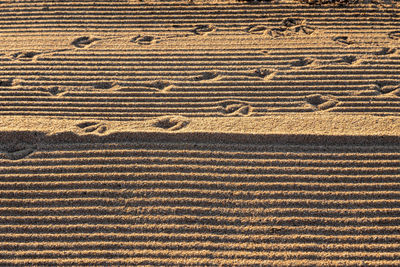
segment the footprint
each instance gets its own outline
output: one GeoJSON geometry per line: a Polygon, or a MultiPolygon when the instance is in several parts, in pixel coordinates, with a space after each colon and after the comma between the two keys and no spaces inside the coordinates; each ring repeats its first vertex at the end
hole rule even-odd
{"type": "Polygon", "coordinates": [[[36,146],[30,144],[13,142],[5,147],[4,149],[5,153],[1,153],[4,158],[11,160],[18,160],[26,157],[31,154],[36,150],[36,146]]]}
{"type": "Polygon", "coordinates": [[[221,77],[220,76],[217,72],[213,71],[209,72],[206,72],[202,73],[199,75],[194,77],[193,79],[194,81],[211,80],[216,80],[221,77]]]}
{"type": "Polygon", "coordinates": [[[179,130],[187,126],[190,122],[188,119],[182,116],[164,116],[157,118],[153,124],[152,123],[153,126],[167,130],[174,131],[179,130]]]}
{"type": "Polygon", "coordinates": [[[265,80],[269,80],[276,74],[276,70],[264,68],[258,68],[252,71],[252,73],[256,76],[261,78],[265,80]]]}
{"type": "Polygon", "coordinates": [[[393,32],[389,32],[388,35],[389,38],[395,40],[399,40],[400,38],[400,31],[391,31],[393,32]]]}
{"type": "Polygon", "coordinates": [[[305,24],[305,20],[297,18],[287,18],[282,21],[282,25],[285,27],[291,27],[303,24],[304,22],[305,24]]]}
{"type": "Polygon", "coordinates": [[[198,24],[200,25],[195,25],[195,28],[191,31],[194,33],[198,35],[205,35],[214,31],[215,31],[215,27],[213,25],[209,24],[198,24]]]}
{"type": "Polygon", "coordinates": [[[274,28],[270,29],[267,33],[269,33],[267,34],[274,38],[281,37],[286,35],[286,30],[288,29],[284,28],[274,28]]]}
{"type": "Polygon", "coordinates": [[[263,34],[267,29],[267,27],[263,25],[253,25],[246,28],[246,32],[250,33],[251,34],[263,34]]]}
{"type": "Polygon", "coordinates": [[[380,86],[378,85],[379,89],[379,93],[380,92],[383,94],[393,94],[397,96],[399,96],[398,95],[400,91],[400,84],[396,84],[398,85],[388,85],[380,86]]]}
{"type": "Polygon", "coordinates": [[[295,31],[297,32],[301,32],[306,34],[308,35],[312,34],[315,30],[314,28],[309,26],[303,25],[296,27],[295,31]]]}
{"type": "Polygon", "coordinates": [[[356,63],[355,62],[359,59],[355,56],[345,56],[341,57],[340,61],[350,64],[356,63]]]}
{"type": "Polygon", "coordinates": [[[162,80],[158,80],[150,84],[150,87],[156,88],[159,91],[165,91],[163,92],[170,90],[173,86],[173,84],[168,81],[162,80]]]}
{"type": "Polygon", "coordinates": [[[302,58],[295,60],[290,63],[291,66],[296,67],[303,67],[311,64],[315,61],[313,59],[307,58],[302,58]]]}
{"type": "Polygon", "coordinates": [[[78,127],[87,133],[92,132],[103,133],[107,130],[107,126],[103,123],[96,122],[92,121],[87,121],[89,122],[83,122],[76,125],[78,127]]]}
{"type": "Polygon", "coordinates": [[[351,40],[350,40],[348,36],[337,36],[331,39],[334,41],[342,44],[349,45],[354,44],[355,42],[351,40]]]}
{"type": "Polygon", "coordinates": [[[396,52],[396,48],[383,47],[380,51],[373,53],[376,55],[387,55],[392,54],[396,52]]]}
{"type": "Polygon", "coordinates": [[[32,61],[35,57],[36,56],[41,54],[41,52],[27,51],[25,52],[18,52],[11,55],[12,59],[16,60],[27,61],[32,61]]]}
{"type": "Polygon", "coordinates": [[[319,94],[314,94],[306,97],[305,99],[309,105],[310,104],[313,108],[315,110],[326,110],[331,108],[337,105],[338,103],[338,101],[333,97],[328,95],[324,96],[319,94]]]}
{"type": "Polygon", "coordinates": [[[93,43],[99,40],[101,40],[100,39],[92,37],[87,36],[83,36],[83,37],[76,38],[71,44],[78,48],[84,48],[88,47],[93,43]]]}
{"type": "Polygon", "coordinates": [[[156,38],[152,36],[143,35],[143,36],[139,34],[135,37],[131,39],[131,42],[136,43],[140,45],[150,45],[156,42],[156,38]]]}
{"type": "Polygon", "coordinates": [[[49,87],[39,88],[40,92],[41,91],[47,92],[54,96],[59,96],[65,93],[67,91],[63,88],[58,86],[53,86],[49,87]]]}
{"type": "Polygon", "coordinates": [[[252,107],[248,102],[237,100],[225,100],[220,102],[219,103],[219,110],[224,114],[227,116],[250,116],[252,112],[253,108],[252,107]]]}
{"type": "Polygon", "coordinates": [[[14,78],[10,78],[8,79],[0,79],[0,86],[7,86],[7,87],[15,85],[14,78]]]}
{"type": "Polygon", "coordinates": [[[115,81],[99,81],[101,82],[97,82],[93,84],[93,88],[96,89],[110,89],[118,85],[117,84],[115,81]]]}

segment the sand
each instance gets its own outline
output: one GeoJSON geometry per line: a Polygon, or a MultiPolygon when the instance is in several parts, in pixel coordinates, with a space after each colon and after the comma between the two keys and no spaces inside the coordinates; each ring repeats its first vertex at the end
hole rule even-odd
{"type": "Polygon", "coordinates": [[[269,1],[203,0],[182,1],[152,0],[98,1],[50,1],[4,0],[0,5],[0,266],[400,266],[400,67],[400,6],[393,1],[275,0],[269,1]]]}

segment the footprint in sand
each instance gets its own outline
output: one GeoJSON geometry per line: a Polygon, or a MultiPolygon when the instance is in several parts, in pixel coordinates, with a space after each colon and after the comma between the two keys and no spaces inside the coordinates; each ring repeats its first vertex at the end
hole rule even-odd
{"type": "Polygon", "coordinates": [[[3,151],[5,152],[1,153],[1,155],[6,159],[13,160],[17,160],[25,158],[31,154],[35,151],[37,147],[35,145],[24,143],[20,143],[14,142],[4,147],[3,151]]]}
{"type": "Polygon", "coordinates": [[[395,40],[399,40],[400,38],[400,31],[393,31],[388,33],[388,38],[395,40]]]}
{"type": "Polygon", "coordinates": [[[378,90],[381,94],[387,95],[391,95],[400,96],[400,84],[392,85],[386,85],[380,84],[382,85],[377,84],[378,90]]]}
{"type": "Polygon", "coordinates": [[[162,91],[165,92],[169,90],[173,87],[173,84],[168,81],[162,80],[159,80],[152,82],[149,86],[158,90],[158,91],[162,91]]]}
{"type": "Polygon", "coordinates": [[[213,25],[209,24],[198,24],[200,25],[195,25],[195,27],[192,31],[194,34],[199,35],[205,35],[210,33],[214,31],[215,31],[215,27],[213,25]]]}
{"type": "Polygon", "coordinates": [[[23,52],[18,52],[11,55],[11,57],[13,60],[26,61],[30,61],[34,60],[36,56],[41,54],[41,52],[31,51],[27,51],[23,52]]]}
{"type": "Polygon", "coordinates": [[[327,110],[334,107],[335,106],[339,103],[333,96],[327,95],[314,94],[306,97],[305,99],[308,104],[311,105],[314,110],[327,110]]]}
{"type": "Polygon", "coordinates": [[[131,42],[141,45],[150,45],[156,42],[156,38],[152,36],[144,35],[140,35],[140,34],[131,39],[131,42]]]}
{"type": "Polygon", "coordinates": [[[9,78],[7,79],[0,79],[0,86],[8,87],[16,85],[15,79],[13,78],[9,78]]]}
{"type": "Polygon", "coordinates": [[[372,54],[377,55],[387,55],[395,53],[397,49],[395,48],[383,47],[382,49],[372,54]]]}
{"type": "Polygon", "coordinates": [[[281,37],[286,35],[287,28],[273,28],[267,31],[268,36],[269,35],[273,38],[281,37]]]}
{"type": "Polygon", "coordinates": [[[258,68],[252,71],[251,72],[252,77],[254,74],[257,77],[261,78],[265,80],[269,80],[276,74],[276,70],[265,68],[258,68]]]}
{"type": "Polygon", "coordinates": [[[76,125],[77,127],[81,129],[85,132],[88,133],[92,133],[96,132],[101,134],[105,132],[107,130],[107,126],[103,123],[101,123],[93,121],[86,121],[88,122],[83,122],[76,125]]]}
{"type": "Polygon", "coordinates": [[[264,25],[252,25],[246,28],[246,32],[247,32],[251,34],[260,34],[258,35],[264,34],[264,33],[268,28],[264,25]]]}
{"type": "Polygon", "coordinates": [[[348,64],[352,64],[357,62],[358,58],[355,56],[344,56],[340,58],[340,61],[348,64]]]}
{"type": "Polygon", "coordinates": [[[118,87],[117,82],[113,81],[101,81],[97,82],[92,85],[94,89],[111,89],[116,87],[117,85],[118,87]]]}
{"type": "Polygon", "coordinates": [[[190,122],[190,120],[182,116],[163,116],[158,118],[154,121],[152,125],[156,127],[171,131],[176,131],[181,129],[187,126],[190,122]]]}
{"type": "Polygon", "coordinates": [[[54,96],[60,96],[64,94],[67,90],[66,89],[59,86],[50,86],[48,87],[42,87],[37,89],[40,91],[46,92],[54,96]]]}
{"type": "Polygon", "coordinates": [[[219,111],[223,113],[226,116],[250,116],[252,112],[253,108],[252,107],[248,102],[239,100],[225,100],[219,102],[219,111]]]}
{"type": "Polygon", "coordinates": [[[216,80],[220,78],[220,75],[215,71],[211,71],[209,72],[204,72],[199,75],[193,77],[192,80],[195,81],[212,80],[216,80]]]}
{"type": "Polygon", "coordinates": [[[77,38],[70,44],[78,48],[86,48],[93,44],[95,42],[101,39],[87,36],[84,36],[82,37],[77,38]]]}
{"type": "Polygon", "coordinates": [[[291,62],[290,65],[293,67],[302,67],[310,65],[314,62],[314,60],[310,58],[299,58],[301,59],[297,59],[291,62]]]}
{"type": "Polygon", "coordinates": [[[350,45],[356,43],[347,36],[335,36],[337,37],[333,37],[332,40],[338,43],[348,45],[350,45]]]}
{"type": "Polygon", "coordinates": [[[300,33],[311,34],[316,30],[312,27],[308,26],[305,19],[297,18],[287,18],[282,21],[283,28],[284,26],[289,32],[300,33]]]}

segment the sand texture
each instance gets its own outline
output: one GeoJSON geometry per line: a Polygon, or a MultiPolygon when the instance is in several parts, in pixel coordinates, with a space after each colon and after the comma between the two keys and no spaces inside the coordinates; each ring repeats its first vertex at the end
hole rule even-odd
{"type": "Polygon", "coordinates": [[[399,3],[380,0],[273,0],[269,1],[201,0],[48,1],[0,0],[0,266],[400,266],[400,8],[399,3]]]}

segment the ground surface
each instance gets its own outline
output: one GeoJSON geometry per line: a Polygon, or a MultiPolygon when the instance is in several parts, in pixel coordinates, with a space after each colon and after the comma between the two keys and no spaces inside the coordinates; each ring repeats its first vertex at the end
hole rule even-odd
{"type": "Polygon", "coordinates": [[[400,266],[400,67],[400,9],[397,4],[378,1],[338,6],[311,5],[292,0],[267,2],[223,1],[0,1],[0,266],[79,266],[131,266],[136,265],[225,266],[323,266],[400,266]]]}

